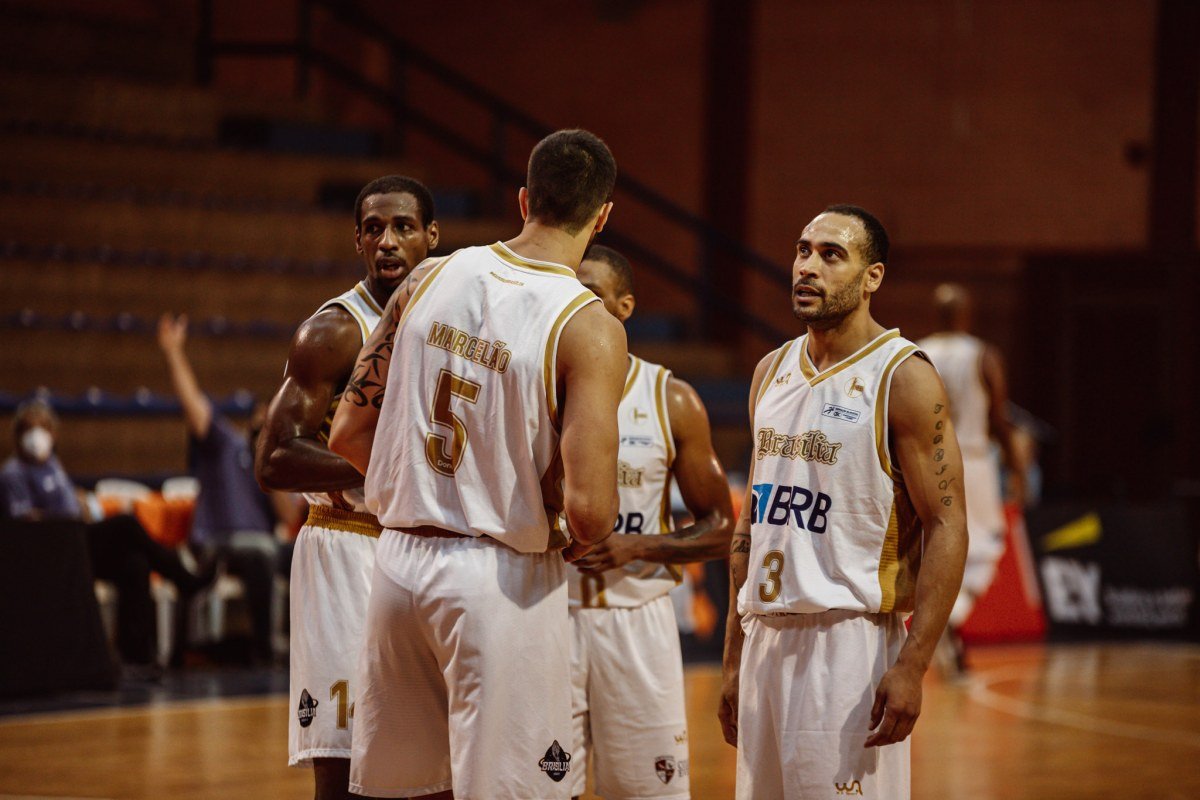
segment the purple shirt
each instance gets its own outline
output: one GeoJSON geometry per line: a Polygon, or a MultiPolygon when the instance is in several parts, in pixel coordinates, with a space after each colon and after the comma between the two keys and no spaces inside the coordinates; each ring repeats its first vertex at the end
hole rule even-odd
{"type": "Polygon", "coordinates": [[[0,492],[4,514],[12,518],[23,518],[36,511],[45,516],[75,519],[81,518],[81,511],[73,484],[56,456],[52,455],[47,461],[40,463],[29,463],[15,456],[8,459],[0,469],[0,492]]]}
{"type": "Polygon", "coordinates": [[[272,532],[274,526],[269,497],[259,489],[253,471],[253,456],[247,437],[240,432],[225,418],[214,413],[207,435],[202,439],[192,437],[190,451],[191,474],[198,480],[200,487],[194,514],[191,539],[196,544],[225,544],[236,531],[272,532]]]}

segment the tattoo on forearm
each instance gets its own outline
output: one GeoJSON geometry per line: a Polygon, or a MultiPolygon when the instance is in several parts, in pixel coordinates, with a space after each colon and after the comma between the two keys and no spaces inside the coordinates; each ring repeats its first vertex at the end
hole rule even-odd
{"type": "Polygon", "coordinates": [[[749,536],[742,534],[735,534],[732,540],[730,554],[749,553],[751,549],[751,542],[749,536]]]}
{"type": "Polygon", "coordinates": [[[381,409],[385,391],[383,376],[383,368],[390,359],[394,345],[395,329],[389,331],[383,340],[357,364],[355,370],[347,384],[343,397],[348,402],[356,406],[365,407],[369,405],[376,409],[381,409]]]}
{"type": "MultiPolygon", "coordinates": [[[[937,464],[943,462],[945,455],[945,448],[935,446],[943,444],[944,440],[944,435],[945,419],[935,419],[934,427],[935,433],[931,443],[935,445],[934,460],[937,464]]],[[[955,481],[956,477],[943,478],[938,484],[938,488],[943,491],[948,491],[951,484],[955,481]]],[[[950,507],[954,501],[951,495],[947,494],[940,497],[940,501],[944,507],[950,507]]],[[[944,404],[936,403],[933,409],[934,417],[940,417],[945,408],[944,404]]],[[[950,465],[942,463],[940,468],[935,472],[935,476],[942,476],[950,465]]]]}

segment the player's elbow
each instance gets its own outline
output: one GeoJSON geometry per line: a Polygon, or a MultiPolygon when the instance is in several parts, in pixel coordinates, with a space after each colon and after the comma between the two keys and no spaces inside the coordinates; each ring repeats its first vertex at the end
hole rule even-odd
{"type": "Polygon", "coordinates": [[[615,489],[611,497],[601,496],[568,496],[565,506],[565,511],[571,533],[573,537],[585,543],[593,543],[602,539],[613,531],[619,506],[615,489]]]}
{"type": "Polygon", "coordinates": [[[285,445],[277,445],[268,449],[260,450],[255,460],[255,476],[259,486],[264,492],[281,491],[295,491],[293,471],[288,468],[288,453],[285,445]]]}

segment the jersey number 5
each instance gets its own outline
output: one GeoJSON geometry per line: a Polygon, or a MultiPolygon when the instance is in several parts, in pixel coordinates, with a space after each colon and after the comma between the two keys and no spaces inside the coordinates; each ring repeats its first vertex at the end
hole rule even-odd
{"type": "Polygon", "coordinates": [[[767,569],[766,580],[758,585],[759,599],[764,602],[773,602],[779,596],[781,589],[781,574],[784,563],[784,552],[777,550],[772,550],[765,554],[762,566],[767,569]]]}
{"type": "Polygon", "coordinates": [[[450,429],[450,439],[439,433],[428,433],[426,439],[426,459],[435,471],[446,476],[453,476],[460,464],[467,445],[468,433],[462,420],[450,410],[451,397],[457,397],[472,404],[476,403],[481,389],[480,385],[443,369],[439,373],[430,415],[430,423],[450,429]]]}

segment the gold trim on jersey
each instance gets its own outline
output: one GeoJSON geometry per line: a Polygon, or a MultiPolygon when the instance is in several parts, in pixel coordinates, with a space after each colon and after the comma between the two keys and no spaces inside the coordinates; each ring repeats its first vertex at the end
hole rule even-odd
{"type": "Polygon", "coordinates": [[[855,353],[843,360],[823,371],[818,371],[812,363],[807,352],[807,346],[809,338],[807,334],[803,337],[800,355],[800,366],[802,374],[812,387],[846,369],[869,355],[887,342],[900,336],[900,329],[892,329],[882,334],[855,353]]]}
{"type": "Polygon", "coordinates": [[[882,371],[879,386],[875,399],[875,418],[874,422],[877,451],[881,468],[892,480],[896,480],[898,470],[894,469],[890,458],[887,437],[887,413],[890,394],[890,380],[893,372],[900,363],[919,349],[916,345],[908,345],[896,353],[888,362],[882,371]]]}
{"type": "Polygon", "coordinates": [[[427,274],[421,282],[408,301],[397,326],[397,330],[402,328],[407,318],[416,304],[423,296],[426,291],[443,269],[460,251],[456,251],[443,259],[434,267],[427,274]]]}
{"type": "Polygon", "coordinates": [[[552,423],[557,427],[559,423],[558,416],[557,397],[554,362],[559,338],[562,330],[568,320],[580,309],[588,303],[599,299],[589,290],[584,290],[566,305],[552,325],[545,348],[543,370],[544,386],[546,394],[547,406],[552,423]]]}
{"type": "Polygon", "coordinates": [[[780,347],[776,352],[776,356],[762,382],[759,387],[755,400],[755,407],[759,404],[772,381],[780,365],[782,364],[795,340],[790,340],[780,347]]]}
{"type": "Polygon", "coordinates": [[[552,262],[532,260],[521,256],[514,252],[501,241],[488,246],[490,250],[498,257],[510,265],[525,269],[568,277],[576,277],[575,271],[564,265],[552,262]]]}
{"type": "Polygon", "coordinates": [[[337,307],[346,310],[353,317],[360,327],[364,341],[368,338],[372,330],[362,312],[358,309],[346,298],[342,297],[338,297],[330,300],[322,307],[322,310],[337,307]]]}
{"type": "Polygon", "coordinates": [[[665,368],[660,366],[655,386],[655,399],[657,411],[667,453],[666,460],[668,471],[672,468],[675,457],[675,449],[670,426],[666,393],[667,379],[671,373],[665,368]]]}
{"type": "Polygon", "coordinates": [[[879,613],[889,613],[894,610],[896,598],[896,590],[900,566],[898,549],[899,535],[899,527],[896,504],[894,499],[892,506],[881,552],[879,561],[878,576],[881,593],[881,600],[879,613]]]}
{"type": "Polygon", "coordinates": [[[358,534],[378,538],[382,530],[380,524],[374,515],[367,513],[357,512],[320,505],[310,505],[306,525],[316,527],[358,534]]]}
{"type": "Polygon", "coordinates": [[[582,608],[608,608],[607,599],[605,595],[606,583],[603,572],[594,574],[580,574],[580,602],[582,608]]]}
{"type": "Polygon", "coordinates": [[[356,285],[354,290],[375,314],[382,316],[383,310],[376,301],[367,288],[364,281],[356,285]]]}
{"type": "Polygon", "coordinates": [[[640,372],[642,360],[630,355],[630,364],[625,385],[622,394],[621,400],[623,401],[627,397],[633,386],[637,376],[640,372]]]}

